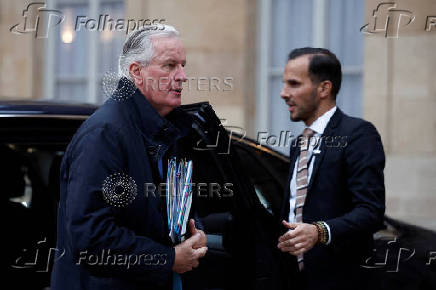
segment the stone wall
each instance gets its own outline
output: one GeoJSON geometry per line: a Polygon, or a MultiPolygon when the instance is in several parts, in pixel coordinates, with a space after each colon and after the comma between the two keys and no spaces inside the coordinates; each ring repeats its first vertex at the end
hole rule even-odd
{"type": "MultiPolygon", "coordinates": [[[[436,229],[435,211],[436,207],[436,113],[436,84],[435,80],[436,70],[436,25],[426,32],[427,16],[436,15],[436,1],[427,0],[413,1],[397,1],[394,9],[410,11],[415,18],[408,26],[408,12],[401,20],[398,38],[392,29],[396,29],[394,24],[387,28],[392,30],[387,35],[382,31],[365,36],[364,93],[364,117],[374,123],[381,133],[387,156],[387,161],[385,173],[387,196],[387,214],[418,225],[436,229]]],[[[369,23],[374,9],[383,1],[367,0],[366,18],[369,23]]],[[[391,18],[391,23],[395,24],[395,19],[391,18]]],[[[383,19],[382,13],[378,18],[383,19]]]]}
{"type": "Polygon", "coordinates": [[[254,90],[255,38],[255,23],[256,8],[255,1],[240,0],[230,1],[213,0],[203,1],[189,0],[181,2],[176,0],[160,1],[127,0],[127,18],[165,18],[165,23],[175,26],[180,32],[187,54],[187,62],[186,71],[189,78],[189,90],[186,85],[182,97],[184,103],[208,101],[213,105],[220,118],[227,119],[227,124],[244,127],[253,123],[253,108],[255,100],[254,90]]]}

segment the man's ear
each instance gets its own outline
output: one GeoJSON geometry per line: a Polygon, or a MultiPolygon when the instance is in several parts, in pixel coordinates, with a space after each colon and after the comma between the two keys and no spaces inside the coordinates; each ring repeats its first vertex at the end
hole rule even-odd
{"type": "Polygon", "coordinates": [[[322,99],[327,98],[331,95],[332,89],[332,82],[328,80],[327,80],[320,82],[320,83],[318,87],[318,91],[319,95],[322,99]]]}
{"type": "Polygon", "coordinates": [[[137,62],[134,62],[129,65],[129,73],[133,80],[136,85],[142,85],[143,79],[142,81],[141,71],[142,65],[137,62]]]}

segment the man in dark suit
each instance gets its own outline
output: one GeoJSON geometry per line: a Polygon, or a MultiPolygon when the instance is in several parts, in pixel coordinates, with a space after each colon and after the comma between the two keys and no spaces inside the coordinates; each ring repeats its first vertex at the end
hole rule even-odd
{"type": "Polygon", "coordinates": [[[173,245],[168,235],[165,201],[157,191],[150,190],[150,185],[155,186],[165,181],[166,160],[177,153],[174,147],[190,132],[192,121],[187,114],[177,107],[181,104],[182,83],[187,80],[184,68],[186,61],[185,51],[177,31],[171,26],[146,26],[132,33],[126,40],[120,59],[120,70],[123,75],[112,97],[81,126],[66,150],[61,167],[60,186],[60,199],[58,213],[57,250],[51,280],[51,289],[91,290],[124,289],[181,289],[180,274],[187,272],[198,266],[199,260],[207,251],[205,233],[196,228],[192,219],[188,227],[191,236],[178,245],[173,245]]]}
{"type": "Polygon", "coordinates": [[[336,56],[327,49],[313,48],[302,48],[291,51],[284,72],[284,85],[281,96],[289,107],[291,121],[304,121],[306,128],[302,134],[292,145],[290,151],[291,166],[281,214],[282,232],[278,242],[278,247],[284,254],[283,272],[287,280],[287,288],[300,289],[365,289],[370,280],[368,272],[361,266],[371,254],[373,246],[373,235],[382,225],[385,207],[384,170],[385,158],[381,139],[375,127],[370,123],[361,119],[348,116],[336,107],[336,97],[341,85],[341,66],[336,56]]]}

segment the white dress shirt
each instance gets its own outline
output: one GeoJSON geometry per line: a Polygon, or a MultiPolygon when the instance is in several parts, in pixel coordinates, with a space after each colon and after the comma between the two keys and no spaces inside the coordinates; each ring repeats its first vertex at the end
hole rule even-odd
{"type": "MultiPolygon", "coordinates": [[[[310,182],[311,177],[314,163],[316,156],[320,153],[319,149],[321,144],[322,139],[320,138],[324,131],[328,123],[336,110],[336,106],[335,106],[326,112],[316,120],[312,124],[309,128],[314,131],[314,134],[310,141],[308,151],[309,164],[308,173],[308,182],[310,182]]],[[[290,208],[288,222],[296,222],[295,213],[296,194],[297,188],[296,183],[297,165],[298,167],[299,156],[297,156],[294,167],[293,173],[290,184],[290,208]]],[[[325,223],[329,234],[329,238],[326,244],[329,244],[331,240],[330,229],[329,225],[325,223]]]]}

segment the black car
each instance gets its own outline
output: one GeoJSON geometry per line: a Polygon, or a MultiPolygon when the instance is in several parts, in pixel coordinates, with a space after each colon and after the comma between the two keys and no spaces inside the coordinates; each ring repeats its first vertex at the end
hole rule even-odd
{"type": "MultiPolygon", "coordinates": [[[[277,244],[278,216],[282,202],[289,166],[289,158],[242,135],[226,130],[208,102],[181,106],[194,117],[191,144],[193,161],[197,169],[192,177],[198,191],[202,184],[217,184],[215,190],[208,190],[206,195],[197,192],[198,212],[207,234],[209,251],[196,271],[206,289],[276,289],[280,281],[277,244]],[[229,190],[221,190],[225,186],[229,190]]],[[[15,289],[43,289],[49,286],[51,268],[56,250],[56,227],[57,205],[59,198],[59,171],[62,158],[67,145],[78,128],[98,107],[88,105],[76,105],[45,102],[12,101],[0,103],[0,145],[2,206],[6,213],[5,226],[7,279],[13,283],[15,289]]],[[[373,269],[377,275],[374,284],[374,289],[436,289],[436,233],[386,218],[386,228],[376,234],[376,247],[373,254],[362,267],[373,269]]]]}

